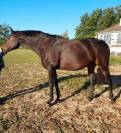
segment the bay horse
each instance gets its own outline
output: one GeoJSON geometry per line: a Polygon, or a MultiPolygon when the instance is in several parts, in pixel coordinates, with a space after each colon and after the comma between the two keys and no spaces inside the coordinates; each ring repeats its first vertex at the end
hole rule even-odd
{"type": "Polygon", "coordinates": [[[92,100],[93,98],[93,94],[96,76],[94,70],[96,65],[98,66],[98,70],[102,73],[109,86],[109,97],[112,101],[113,99],[112,83],[109,68],[109,63],[110,51],[108,45],[103,41],[98,39],[92,38],[77,40],[68,40],[62,37],[57,35],[53,35],[39,31],[30,30],[22,31],[14,31],[11,29],[12,33],[5,43],[1,46],[0,51],[0,56],[6,55],[8,52],[18,48],[21,44],[25,44],[31,48],[32,50],[36,52],[41,59],[42,65],[47,69],[49,77],[50,98],[47,103],[50,105],[54,102],[57,103],[60,99],[60,92],[58,84],[56,69],[65,70],[69,70],[73,71],[82,69],[86,67],[87,67],[88,71],[88,74],[90,78],[91,92],[88,99],[92,100]],[[57,97],[55,101],[53,101],[54,98],[53,93],[53,89],[55,85],[56,93],[57,97]]]}

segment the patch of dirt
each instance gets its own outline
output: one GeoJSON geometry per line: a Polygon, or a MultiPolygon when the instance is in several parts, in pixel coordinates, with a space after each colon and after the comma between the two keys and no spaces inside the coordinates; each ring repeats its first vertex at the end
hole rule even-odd
{"type": "Polygon", "coordinates": [[[109,93],[99,86],[95,86],[97,87],[95,93],[101,94],[91,102],[89,102],[87,98],[88,97],[89,89],[85,89],[86,85],[85,81],[89,78],[84,75],[86,74],[85,70],[83,71],[72,72],[62,71],[58,71],[59,77],[59,85],[61,89],[61,99],[60,103],[55,104],[54,106],[50,107],[46,103],[49,97],[49,90],[47,81],[48,77],[46,70],[38,66],[40,65],[35,65],[23,64],[23,66],[16,65],[3,72],[0,81],[1,90],[0,95],[1,95],[0,104],[1,102],[0,109],[0,133],[60,133],[121,133],[121,99],[120,95],[121,77],[120,78],[121,70],[121,66],[111,66],[111,71],[112,75],[114,87],[114,93],[117,98],[116,103],[112,104],[108,97],[109,93]],[[13,67],[15,71],[12,73],[13,67]]]}

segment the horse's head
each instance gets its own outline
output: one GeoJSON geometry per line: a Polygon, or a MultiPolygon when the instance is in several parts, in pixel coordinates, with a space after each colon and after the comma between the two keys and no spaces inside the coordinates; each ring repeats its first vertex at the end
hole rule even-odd
{"type": "Polygon", "coordinates": [[[11,32],[11,34],[8,38],[7,36],[5,43],[3,45],[2,50],[4,51],[1,51],[5,54],[10,51],[19,47],[19,44],[18,39],[16,35],[16,32],[12,30],[14,29],[10,28],[11,32]]]}
{"type": "Polygon", "coordinates": [[[6,38],[5,42],[0,48],[0,73],[2,70],[3,67],[4,69],[4,61],[3,57],[6,53],[7,55],[7,51],[8,52],[19,47],[19,43],[15,33],[12,29],[13,28],[9,28],[11,29],[11,35],[10,36],[6,38]]]}

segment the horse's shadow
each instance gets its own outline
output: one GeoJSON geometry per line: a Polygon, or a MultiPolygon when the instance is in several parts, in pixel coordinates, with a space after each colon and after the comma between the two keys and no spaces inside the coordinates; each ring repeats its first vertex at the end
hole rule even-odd
{"type": "MultiPolygon", "coordinates": [[[[2,105],[6,103],[6,101],[7,101],[14,98],[22,95],[29,94],[34,92],[39,91],[43,89],[45,89],[49,86],[48,82],[46,82],[44,83],[34,87],[22,90],[19,91],[11,94],[9,94],[6,96],[0,98],[0,104],[2,105]]],[[[82,87],[75,91],[70,95],[60,100],[60,102],[63,102],[68,99],[78,94],[83,90],[89,89],[88,88],[90,84],[90,82],[89,81],[85,81],[82,87]]],[[[116,88],[121,86],[121,75],[112,75],[113,89],[117,89],[116,88]]],[[[74,78],[86,77],[88,75],[83,74],[83,75],[81,74],[78,74],[74,75],[63,76],[59,78],[58,77],[58,82],[60,82],[74,78]]],[[[96,94],[94,98],[96,98],[100,96],[109,89],[107,89],[107,88],[101,92],[97,94],[96,94]]],[[[117,99],[118,98],[120,97],[121,91],[120,89],[118,93],[114,98],[115,102],[117,99]]]]}
{"type": "MultiPolygon", "coordinates": [[[[120,87],[121,87],[121,75],[113,75],[111,76],[112,80],[112,84],[113,90],[118,89],[120,87]]],[[[94,98],[98,98],[100,96],[109,89],[108,88],[107,86],[104,90],[94,96],[94,98]]],[[[114,102],[120,97],[121,93],[121,89],[120,89],[118,93],[113,97],[113,102],[114,102]]]]}
{"type": "MultiPolygon", "coordinates": [[[[46,82],[42,84],[40,84],[37,86],[22,90],[9,94],[6,96],[0,98],[0,103],[1,105],[7,103],[5,102],[16,97],[23,95],[29,94],[34,92],[39,91],[43,89],[45,89],[50,85],[48,84],[50,83],[46,82]]],[[[71,75],[63,76],[59,78],[58,77],[58,82],[60,82],[74,78],[86,77],[88,75],[82,74],[84,75],[80,74],[75,74],[77,75],[71,75]]]]}
{"type": "MultiPolygon", "coordinates": [[[[121,87],[121,75],[112,75],[112,78],[113,90],[115,89],[119,89],[118,88],[121,87]]],[[[121,93],[121,89],[120,88],[119,91],[115,97],[114,95],[114,101],[115,101],[120,97],[121,93]]]]}

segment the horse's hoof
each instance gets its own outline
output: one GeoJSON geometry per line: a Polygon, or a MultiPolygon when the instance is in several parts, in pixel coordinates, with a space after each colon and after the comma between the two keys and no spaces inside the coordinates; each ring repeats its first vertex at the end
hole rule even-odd
{"type": "Polygon", "coordinates": [[[110,96],[109,99],[110,99],[112,104],[115,103],[116,99],[114,96],[110,96]]]}
{"type": "Polygon", "coordinates": [[[109,93],[109,97],[110,99],[114,99],[114,97],[113,93],[109,93]]]}
{"type": "Polygon", "coordinates": [[[51,102],[48,104],[49,106],[50,107],[56,104],[58,102],[54,101],[52,102],[51,102]]]}
{"type": "Polygon", "coordinates": [[[49,107],[53,106],[54,105],[51,101],[48,105],[49,105],[49,107]]]}
{"type": "Polygon", "coordinates": [[[61,100],[59,99],[54,100],[56,101],[48,101],[48,103],[49,107],[50,107],[56,104],[61,100]]]}
{"type": "Polygon", "coordinates": [[[94,98],[89,96],[88,99],[90,103],[93,99],[94,98]]]}
{"type": "Polygon", "coordinates": [[[56,98],[55,103],[56,103],[60,102],[60,98],[56,98]]]}
{"type": "Polygon", "coordinates": [[[54,100],[51,99],[50,98],[47,102],[47,104],[49,104],[54,100]]]}
{"type": "Polygon", "coordinates": [[[111,98],[111,102],[112,104],[116,102],[116,98],[114,96],[111,98]]]}

